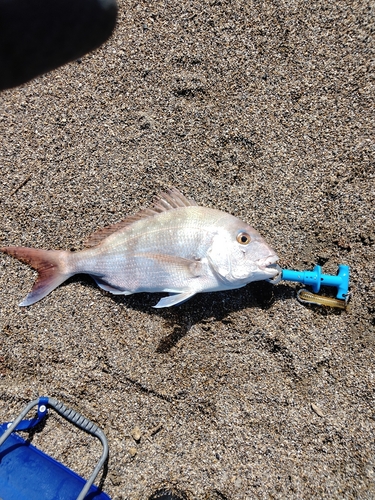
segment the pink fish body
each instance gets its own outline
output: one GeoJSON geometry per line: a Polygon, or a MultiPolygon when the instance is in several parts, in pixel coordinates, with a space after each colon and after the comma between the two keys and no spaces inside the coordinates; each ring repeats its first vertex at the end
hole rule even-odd
{"type": "Polygon", "coordinates": [[[171,189],[156,200],[153,206],[112,226],[99,230],[90,237],[87,248],[79,252],[45,250],[22,247],[4,247],[0,250],[28,264],[38,271],[38,277],[32,290],[19,306],[27,306],[39,301],[68,278],[79,273],[89,274],[101,288],[114,294],[127,295],[140,292],[169,292],[169,296],[161,299],[155,307],[167,307],[181,303],[198,293],[240,288],[253,281],[273,278],[278,272],[273,265],[279,258],[255,229],[239,219],[222,211],[198,206],[194,201],[186,198],[176,189],[171,189]]]}

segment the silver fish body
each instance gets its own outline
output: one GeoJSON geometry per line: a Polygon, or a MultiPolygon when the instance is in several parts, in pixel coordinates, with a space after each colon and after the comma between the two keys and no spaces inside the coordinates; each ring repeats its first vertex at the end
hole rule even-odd
{"type": "Polygon", "coordinates": [[[92,246],[80,252],[49,251],[16,247],[6,247],[1,250],[23,260],[39,271],[39,276],[33,289],[20,305],[29,305],[41,299],[69,277],[79,273],[90,274],[101,288],[115,294],[131,294],[141,292],[169,292],[169,296],[161,299],[155,307],[166,307],[181,303],[198,293],[240,288],[252,281],[273,278],[279,272],[272,266],[279,258],[256,230],[236,217],[218,210],[197,206],[195,201],[186,199],[176,188],[160,195],[154,206],[94,234],[87,243],[92,246]]]}

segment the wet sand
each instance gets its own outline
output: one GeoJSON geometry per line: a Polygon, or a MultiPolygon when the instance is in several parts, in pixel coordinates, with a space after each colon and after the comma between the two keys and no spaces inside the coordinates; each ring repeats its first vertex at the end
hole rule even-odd
{"type": "MultiPolygon", "coordinates": [[[[33,285],[35,272],[8,256],[0,255],[0,377],[0,421],[11,420],[30,399],[49,394],[85,415],[104,429],[110,445],[110,457],[102,488],[115,500],[147,500],[160,490],[174,491],[183,499],[220,500],[307,498],[375,498],[374,407],[375,217],[373,15],[367,2],[196,2],[120,3],[117,29],[111,39],[97,51],[22,86],[0,94],[0,201],[1,205],[0,244],[79,250],[91,233],[147,206],[158,192],[174,185],[201,205],[225,210],[253,224],[278,252],[282,267],[304,270],[320,263],[325,273],[335,273],[340,262],[351,267],[351,301],[349,311],[302,306],[296,299],[298,284],[255,282],[240,290],[199,295],[179,307],[157,311],[152,307],[162,295],[142,294],[125,298],[104,293],[85,275],[72,278],[40,302],[25,309],[17,306],[33,285]]],[[[87,477],[101,448],[53,415],[32,442],[87,477]]]]}

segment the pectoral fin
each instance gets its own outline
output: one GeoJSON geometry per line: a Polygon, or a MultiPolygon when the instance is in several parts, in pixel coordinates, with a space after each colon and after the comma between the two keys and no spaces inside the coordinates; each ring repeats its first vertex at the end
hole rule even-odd
{"type": "Polygon", "coordinates": [[[171,295],[167,297],[162,298],[155,306],[152,307],[156,308],[160,308],[169,307],[180,304],[186,301],[196,294],[195,290],[192,292],[188,292],[180,293],[171,295]]]}
{"type": "Polygon", "coordinates": [[[142,253],[135,256],[138,261],[138,265],[141,265],[142,261],[152,262],[152,270],[161,274],[173,276],[174,275],[179,274],[183,275],[186,280],[193,278],[200,278],[204,272],[204,268],[201,261],[198,259],[189,259],[177,256],[165,254],[142,253]]]}

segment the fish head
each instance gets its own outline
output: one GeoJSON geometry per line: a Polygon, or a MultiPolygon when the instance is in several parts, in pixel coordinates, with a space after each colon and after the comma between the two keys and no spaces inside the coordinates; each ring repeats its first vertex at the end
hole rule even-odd
{"type": "Polygon", "coordinates": [[[209,259],[212,267],[224,283],[233,288],[242,286],[253,281],[270,279],[276,276],[279,272],[275,265],[279,258],[271,246],[269,246],[265,240],[254,228],[232,216],[223,226],[218,229],[213,241],[209,254],[209,259]]]}

